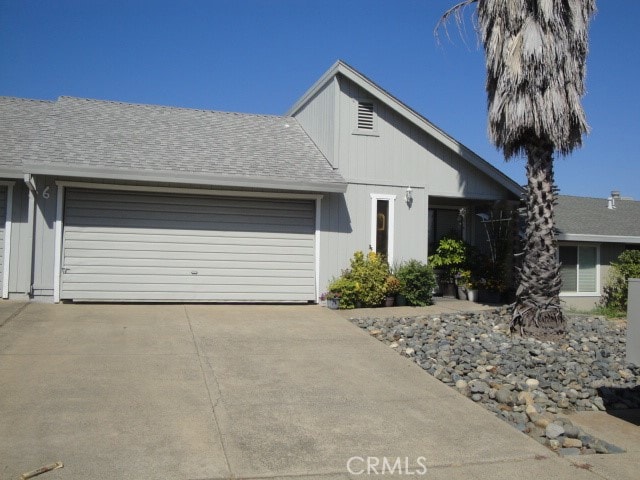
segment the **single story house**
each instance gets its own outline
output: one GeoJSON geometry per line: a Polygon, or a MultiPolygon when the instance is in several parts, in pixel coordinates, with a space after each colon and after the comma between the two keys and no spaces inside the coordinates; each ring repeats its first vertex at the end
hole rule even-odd
{"type": "Polygon", "coordinates": [[[495,205],[518,202],[521,186],[344,62],[338,61],[282,116],[231,113],[65,97],[50,101],[0,97],[0,215],[7,220],[0,230],[2,298],[31,298],[44,301],[316,302],[330,280],[346,267],[354,251],[372,249],[387,255],[390,263],[416,258],[425,261],[437,239],[454,229],[471,243],[482,244],[486,237],[476,213],[488,211],[495,205]]]}
{"type": "Polygon", "coordinates": [[[610,198],[592,198],[560,195],[555,209],[563,283],[561,298],[567,307],[579,310],[591,310],[600,301],[611,263],[626,249],[640,249],[640,202],[620,196],[619,192],[613,191],[610,198]]]}

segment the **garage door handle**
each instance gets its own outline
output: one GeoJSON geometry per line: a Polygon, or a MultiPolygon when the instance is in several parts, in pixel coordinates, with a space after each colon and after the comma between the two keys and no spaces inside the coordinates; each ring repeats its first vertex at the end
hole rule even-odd
{"type": "Polygon", "coordinates": [[[191,271],[192,276],[193,275],[197,275],[198,273],[198,271],[191,271]]]}

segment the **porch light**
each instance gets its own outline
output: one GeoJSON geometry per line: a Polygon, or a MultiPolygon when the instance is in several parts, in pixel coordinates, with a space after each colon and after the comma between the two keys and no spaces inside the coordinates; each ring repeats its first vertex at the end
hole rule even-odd
{"type": "Polygon", "coordinates": [[[407,187],[405,195],[405,201],[409,207],[413,202],[413,196],[411,186],[407,187]]]}

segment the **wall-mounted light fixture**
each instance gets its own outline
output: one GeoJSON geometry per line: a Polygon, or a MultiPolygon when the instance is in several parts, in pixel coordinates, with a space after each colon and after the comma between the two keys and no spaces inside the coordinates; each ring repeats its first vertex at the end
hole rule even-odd
{"type": "Polygon", "coordinates": [[[413,201],[413,192],[410,186],[408,187],[407,187],[405,195],[405,201],[409,207],[412,205],[413,201]]]}

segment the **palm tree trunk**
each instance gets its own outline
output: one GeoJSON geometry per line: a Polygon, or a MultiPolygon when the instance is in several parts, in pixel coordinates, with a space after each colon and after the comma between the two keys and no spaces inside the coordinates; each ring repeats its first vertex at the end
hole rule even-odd
{"type": "Polygon", "coordinates": [[[519,329],[521,334],[539,337],[558,335],[566,331],[566,323],[562,313],[559,296],[561,285],[560,269],[554,225],[555,190],[553,168],[553,146],[549,144],[544,145],[530,145],[526,146],[527,160],[527,175],[528,183],[525,196],[527,221],[523,262],[519,272],[520,280],[512,317],[511,330],[519,329]]]}

